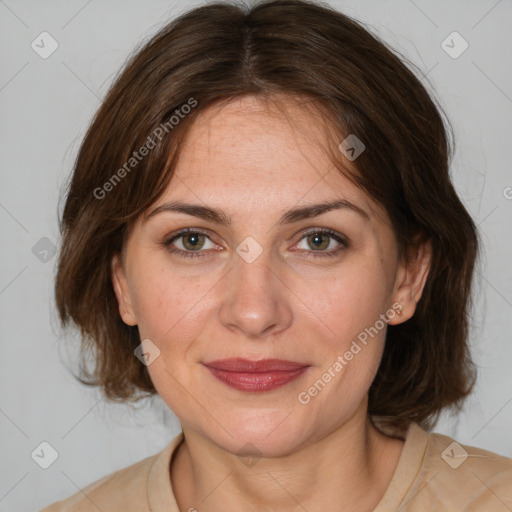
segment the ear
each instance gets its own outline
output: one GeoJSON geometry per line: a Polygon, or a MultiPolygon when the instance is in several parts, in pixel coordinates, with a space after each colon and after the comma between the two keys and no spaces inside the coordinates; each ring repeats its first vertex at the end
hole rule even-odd
{"type": "Polygon", "coordinates": [[[398,267],[392,299],[394,303],[399,303],[401,307],[399,314],[389,319],[388,323],[391,325],[403,323],[414,315],[416,306],[420,299],[425,285],[430,268],[432,255],[432,249],[431,240],[429,239],[420,244],[417,248],[411,248],[408,262],[400,262],[398,267]]]}
{"type": "Polygon", "coordinates": [[[132,326],[137,325],[137,321],[135,316],[125,272],[119,254],[116,254],[112,259],[111,265],[112,275],[112,282],[114,290],[118,303],[120,316],[126,324],[132,326]]]}

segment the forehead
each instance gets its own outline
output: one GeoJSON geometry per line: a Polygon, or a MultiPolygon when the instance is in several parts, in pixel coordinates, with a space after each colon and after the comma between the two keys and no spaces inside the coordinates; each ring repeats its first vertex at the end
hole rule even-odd
{"type": "MultiPolygon", "coordinates": [[[[255,96],[246,96],[204,110],[194,122],[181,149],[174,175],[159,203],[172,199],[192,199],[227,209],[232,205],[234,210],[240,206],[247,212],[263,209],[277,211],[296,204],[317,202],[322,200],[345,199],[358,204],[371,214],[380,209],[364,191],[357,187],[337,169],[326,152],[329,142],[326,129],[327,122],[319,109],[293,98],[281,97],[274,101],[266,102],[255,96]]],[[[339,159],[350,172],[358,174],[356,168],[340,155],[339,159]]]]}
{"type": "Polygon", "coordinates": [[[209,174],[215,176],[247,176],[257,179],[302,177],[315,176],[319,177],[327,172],[330,165],[325,156],[321,158],[321,147],[325,142],[325,135],[321,130],[322,117],[311,110],[297,105],[290,99],[280,99],[278,104],[264,102],[255,96],[248,96],[220,105],[212,107],[202,112],[192,127],[181,153],[179,171],[190,176],[193,173],[205,177],[205,172],[198,172],[206,168],[209,174]]]}

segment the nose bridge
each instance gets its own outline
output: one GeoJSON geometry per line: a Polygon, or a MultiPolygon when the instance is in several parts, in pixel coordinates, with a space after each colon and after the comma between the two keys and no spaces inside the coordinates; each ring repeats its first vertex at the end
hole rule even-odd
{"type": "Polygon", "coordinates": [[[253,240],[246,240],[238,246],[233,258],[232,267],[226,278],[220,310],[220,319],[224,326],[232,330],[236,329],[240,331],[247,337],[255,338],[273,333],[287,327],[290,323],[292,316],[283,282],[276,277],[277,270],[273,264],[271,251],[263,248],[253,240]]]}

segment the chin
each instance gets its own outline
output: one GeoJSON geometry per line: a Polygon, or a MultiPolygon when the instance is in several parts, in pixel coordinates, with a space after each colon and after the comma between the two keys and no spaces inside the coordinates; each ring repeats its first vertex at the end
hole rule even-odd
{"type": "Polygon", "coordinates": [[[245,457],[276,457],[285,456],[295,451],[300,444],[304,441],[308,431],[304,424],[298,421],[298,415],[285,412],[281,409],[265,413],[261,411],[255,411],[245,416],[238,410],[231,423],[227,417],[222,423],[222,427],[218,426],[215,431],[211,431],[211,422],[207,423],[209,428],[203,431],[213,442],[230,452],[245,457]]]}

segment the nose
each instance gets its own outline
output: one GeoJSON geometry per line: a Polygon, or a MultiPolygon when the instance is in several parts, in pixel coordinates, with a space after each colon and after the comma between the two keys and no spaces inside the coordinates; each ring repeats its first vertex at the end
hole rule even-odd
{"type": "Polygon", "coordinates": [[[233,254],[233,266],[223,280],[223,287],[221,292],[220,321],[229,330],[236,331],[247,338],[256,339],[263,339],[286,329],[291,325],[293,317],[290,301],[292,293],[284,282],[284,278],[280,275],[276,265],[272,268],[271,256],[268,250],[264,250],[256,260],[249,263],[236,253],[233,254]]]}

